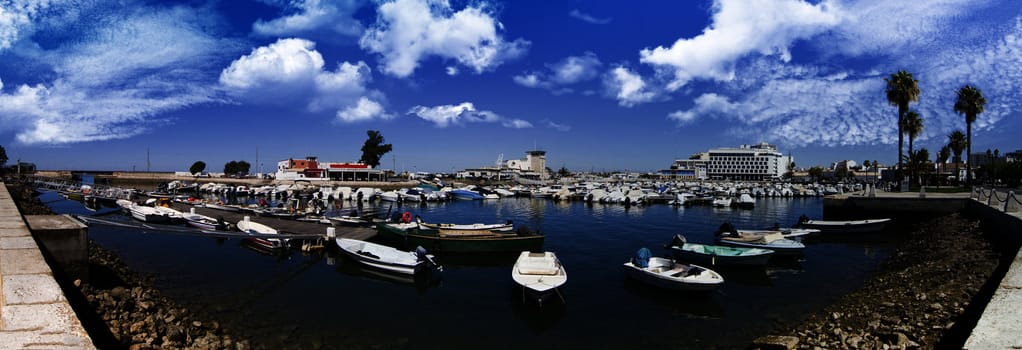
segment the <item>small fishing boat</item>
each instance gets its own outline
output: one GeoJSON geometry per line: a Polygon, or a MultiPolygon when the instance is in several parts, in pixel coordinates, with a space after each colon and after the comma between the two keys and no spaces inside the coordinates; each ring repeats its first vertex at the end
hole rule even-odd
{"type": "Polygon", "coordinates": [[[741,235],[737,236],[730,234],[721,235],[717,239],[717,243],[730,246],[738,247],[761,248],[773,250],[778,254],[786,255],[789,254],[801,254],[806,246],[803,243],[788,239],[778,232],[764,235],[741,235]]]}
{"type": "Polygon", "coordinates": [[[729,197],[719,197],[714,199],[713,198],[712,205],[714,207],[723,208],[730,207],[732,204],[732,199],[729,197]]]}
{"type": "Polygon", "coordinates": [[[541,249],[544,236],[523,226],[512,232],[489,231],[485,233],[463,234],[450,234],[444,233],[439,230],[421,227],[415,222],[405,222],[402,218],[401,222],[377,222],[376,227],[380,238],[392,242],[408,250],[421,245],[432,252],[455,253],[509,252],[517,252],[533,249],[541,249]]]}
{"type": "Polygon", "coordinates": [[[244,238],[248,241],[262,248],[269,249],[281,249],[287,247],[287,240],[276,238],[266,237],[266,235],[276,235],[280,233],[277,230],[263,224],[252,221],[246,216],[235,225],[240,231],[251,234],[259,235],[259,237],[254,237],[244,238]]]}
{"type": "Polygon", "coordinates": [[[814,229],[790,228],[782,228],[775,230],[737,230],[738,233],[743,236],[760,236],[774,233],[778,233],[787,239],[791,239],[801,237],[820,232],[820,230],[814,229]]]}
{"type": "Polygon", "coordinates": [[[623,265],[627,275],[641,282],[667,289],[689,291],[709,291],[717,289],[724,283],[723,277],[715,271],[695,265],[679,263],[671,259],[651,256],[651,252],[646,248],[641,248],[632,259],[623,265]]]}
{"type": "Polygon", "coordinates": [[[531,294],[540,305],[551,295],[558,293],[557,288],[566,283],[567,277],[565,269],[553,252],[538,252],[522,251],[512,269],[512,278],[515,282],[523,287],[523,302],[526,293],[531,294]]]}
{"type": "Polygon", "coordinates": [[[800,219],[798,227],[802,228],[813,229],[818,229],[825,233],[865,233],[881,231],[890,220],[889,218],[842,221],[811,220],[804,216],[800,219]]]}
{"type": "Polygon", "coordinates": [[[700,264],[715,266],[765,266],[770,259],[774,255],[774,251],[769,249],[749,247],[735,247],[716,245],[711,245],[687,242],[684,236],[676,235],[668,247],[671,251],[674,258],[685,261],[700,264]]]}
{"type": "Polygon", "coordinates": [[[118,200],[117,203],[120,206],[135,219],[146,223],[167,224],[179,223],[184,218],[178,211],[166,208],[141,205],[135,203],[127,200],[118,200]]]}
{"type": "Polygon", "coordinates": [[[750,209],[755,206],[756,201],[751,195],[742,193],[734,204],[738,207],[750,209]]]}
{"type": "Polygon", "coordinates": [[[426,223],[422,221],[421,217],[415,215],[415,220],[420,228],[438,230],[441,234],[448,235],[491,235],[495,232],[508,232],[513,231],[513,224],[509,219],[506,223],[488,224],[477,223],[471,224],[433,223],[426,223]]]}
{"type": "Polygon", "coordinates": [[[346,255],[360,263],[371,267],[389,272],[408,275],[412,275],[428,267],[439,267],[433,260],[433,256],[426,253],[425,248],[417,247],[415,251],[403,251],[391,247],[358,240],[337,237],[336,242],[339,247],[346,255]]]}
{"type": "Polygon", "coordinates": [[[188,213],[183,214],[185,220],[188,225],[194,227],[204,230],[217,231],[227,231],[231,229],[231,225],[224,221],[222,217],[215,218],[208,216],[196,213],[193,207],[188,213]]]}

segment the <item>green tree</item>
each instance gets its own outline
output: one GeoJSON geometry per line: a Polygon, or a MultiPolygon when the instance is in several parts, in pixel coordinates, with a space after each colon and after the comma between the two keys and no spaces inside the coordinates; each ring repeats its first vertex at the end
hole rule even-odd
{"type": "Polygon", "coordinates": [[[566,167],[562,166],[563,167],[558,170],[558,175],[561,177],[566,177],[571,176],[571,173],[566,167]]]}
{"type": "Polygon", "coordinates": [[[945,145],[937,152],[937,163],[943,168],[939,171],[946,171],[946,163],[951,155],[951,150],[949,145],[945,145]]]}
{"type": "Polygon", "coordinates": [[[8,157],[5,150],[2,145],[1,147],[0,145],[0,174],[3,174],[5,171],[5,166],[6,162],[8,159],[8,157]]]}
{"type": "Polygon", "coordinates": [[[948,146],[954,155],[953,161],[955,164],[955,178],[957,183],[960,170],[959,165],[962,160],[962,154],[966,147],[966,143],[967,143],[965,134],[961,130],[956,130],[948,134],[948,146]]]}
{"type": "Polygon", "coordinates": [[[925,148],[921,148],[921,149],[908,155],[906,165],[913,173],[921,174],[920,179],[932,169],[932,164],[929,159],[929,151],[925,148]]]}
{"type": "Polygon", "coordinates": [[[241,175],[245,175],[249,174],[251,167],[251,165],[246,161],[242,160],[237,162],[237,172],[241,174],[241,175]]]}
{"type": "MultiPolygon", "coordinates": [[[[901,129],[908,135],[909,143],[908,151],[911,156],[914,150],[913,145],[914,140],[923,130],[923,122],[918,112],[914,110],[909,110],[905,115],[902,121],[901,129]]],[[[914,178],[915,172],[910,169],[910,178],[914,178]]]]}
{"type": "Polygon", "coordinates": [[[969,159],[967,163],[967,168],[966,185],[971,185],[971,126],[979,114],[983,112],[987,102],[981,91],[975,87],[970,85],[966,85],[957,92],[957,99],[954,105],[954,111],[965,116],[967,127],[967,138],[966,142],[967,156],[969,159]]]}
{"type": "Polygon", "coordinates": [[[236,174],[238,171],[238,162],[233,160],[226,163],[225,163],[223,171],[225,175],[229,175],[236,174]]]}
{"type": "Polygon", "coordinates": [[[900,70],[885,79],[887,86],[885,92],[889,104],[898,107],[898,118],[897,120],[899,141],[898,150],[898,168],[901,169],[902,165],[903,154],[902,150],[904,142],[903,138],[902,121],[907,113],[909,108],[909,103],[918,101],[920,94],[917,80],[913,78],[912,74],[904,70],[900,70]]]}
{"type": "Polygon", "coordinates": [[[362,155],[359,162],[369,165],[375,168],[380,165],[380,161],[384,154],[392,151],[392,144],[385,144],[385,139],[379,131],[373,130],[367,130],[367,139],[361,149],[362,155]]]}
{"type": "Polygon", "coordinates": [[[823,177],[824,170],[822,167],[818,166],[813,166],[808,170],[808,174],[814,181],[818,181],[822,179],[823,177]]]}
{"type": "Polygon", "coordinates": [[[193,163],[189,169],[190,173],[194,175],[200,173],[204,171],[206,167],[206,163],[202,161],[197,161],[193,163]]]}

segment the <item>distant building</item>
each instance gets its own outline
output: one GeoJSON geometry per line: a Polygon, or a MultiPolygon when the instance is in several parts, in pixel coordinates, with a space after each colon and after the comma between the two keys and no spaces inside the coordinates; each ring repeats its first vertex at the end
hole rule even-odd
{"type": "Polygon", "coordinates": [[[386,181],[386,175],[384,171],[379,169],[374,169],[369,165],[361,163],[333,162],[319,162],[315,156],[310,156],[303,159],[296,159],[290,158],[278,162],[275,177],[279,180],[318,180],[323,181],[327,180],[344,181],[386,181]]]}
{"type": "Polygon", "coordinates": [[[794,159],[789,156],[785,156],[777,150],[776,146],[762,142],[755,145],[742,145],[738,148],[718,148],[692,155],[689,159],[676,160],[669,169],[660,170],[661,176],[684,179],[755,180],[773,180],[782,178],[788,170],[788,166],[794,159]]]}
{"type": "Polygon", "coordinates": [[[23,162],[19,161],[9,167],[9,172],[15,174],[34,174],[37,170],[36,165],[33,163],[23,162]]]}
{"type": "Polygon", "coordinates": [[[468,178],[509,179],[516,177],[538,180],[547,180],[550,176],[546,170],[546,151],[535,150],[526,152],[526,158],[509,160],[497,164],[500,166],[469,168],[457,172],[456,178],[468,178]]]}

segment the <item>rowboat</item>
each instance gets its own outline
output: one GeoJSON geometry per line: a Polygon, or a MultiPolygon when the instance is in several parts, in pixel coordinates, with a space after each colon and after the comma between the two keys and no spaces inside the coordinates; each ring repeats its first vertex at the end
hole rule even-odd
{"type": "Polygon", "coordinates": [[[566,283],[567,277],[565,269],[553,252],[538,252],[522,251],[512,269],[512,279],[523,288],[523,300],[526,293],[532,295],[541,306],[543,301],[551,295],[557,292],[557,288],[566,283]]]}
{"type": "Polygon", "coordinates": [[[480,223],[468,224],[434,223],[424,223],[420,217],[416,215],[415,219],[420,228],[438,230],[443,235],[490,235],[496,232],[509,232],[513,230],[513,224],[510,220],[505,223],[491,224],[484,224],[480,223]]]}
{"type": "Polygon", "coordinates": [[[286,247],[287,243],[286,239],[273,238],[269,238],[262,235],[275,235],[280,233],[277,230],[265,225],[250,220],[249,216],[245,216],[243,220],[238,222],[236,226],[239,230],[246,233],[260,235],[260,237],[250,237],[245,239],[256,245],[266,249],[281,249],[286,247]]]}
{"type": "Polygon", "coordinates": [[[881,231],[890,220],[889,218],[877,219],[872,219],[845,221],[810,220],[804,217],[800,221],[799,226],[803,228],[818,229],[825,233],[864,233],[881,231]]]}
{"type": "Polygon", "coordinates": [[[715,271],[695,265],[680,263],[668,258],[652,257],[650,251],[646,248],[641,248],[634,257],[623,265],[625,271],[628,276],[642,282],[658,287],[675,290],[692,291],[706,291],[715,290],[724,283],[723,277],[715,271]]]}
{"type": "Polygon", "coordinates": [[[784,238],[783,234],[778,232],[761,235],[737,235],[729,234],[718,236],[716,241],[720,244],[736,247],[761,248],[774,250],[777,254],[801,254],[805,247],[803,243],[784,238]]]}
{"type": "Polygon", "coordinates": [[[337,237],[336,242],[338,246],[347,256],[364,265],[389,272],[407,275],[412,275],[429,266],[436,266],[432,255],[426,254],[426,250],[420,247],[413,251],[403,251],[391,247],[364,241],[337,237]]]}
{"type": "Polygon", "coordinates": [[[489,231],[485,233],[471,234],[448,234],[435,229],[421,227],[415,222],[378,222],[376,226],[380,238],[394,243],[406,249],[412,249],[417,246],[421,246],[432,252],[457,253],[462,252],[474,253],[483,252],[519,252],[524,250],[537,249],[542,247],[544,235],[521,226],[516,232],[496,231],[489,231]]]}
{"type": "Polygon", "coordinates": [[[677,235],[674,239],[668,246],[671,251],[674,258],[685,261],[700,264],[715,266],[765,266],[769,260],[774,255],[774,251],[768,249],[748,247],[735,247],[716,245],[711,245],[687,242],[683,236],[677,235]]]}
{"type": "Polygon", "coordinates": [[[737,230],[738,233],[743,236],[748,236],[765,235],[773,233],[780,233],[784,238],[789,239],[806,236],[811,234],[821,232],[817,229],[789,228],[781,228],[776,230],[737,230]]]}

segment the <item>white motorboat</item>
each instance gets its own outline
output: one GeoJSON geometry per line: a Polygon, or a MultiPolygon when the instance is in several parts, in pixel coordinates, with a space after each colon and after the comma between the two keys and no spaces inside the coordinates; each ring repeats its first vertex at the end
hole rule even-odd
{"type": "Polygon", "coordinates": [[[889,218],[877,219],[872,219],[843,221],[808,220],[806,217],[800,220],[799,228],[818,229],[825,233],[864,233],[881,231],[890,220],[889,218]]]}
{"type": "Polygon", "coordinates": [[[183,216],[188,225],[194,227],[204,230],[216,230],[223,231],[230,230],[230,224],[226,223],[222,218],[212,218],[212,217],[196,213],[194,208],[191,208],[190,213],[184,213],[183,216]]]}
{"type": "Polygon", "coordinates": [[[714,199],[713,199],[712,203],[713,207],[730,207],[732,204],[732,199],[729,197],[718,197],[714,199]]]}
{"type": "Polygon", "coordinates": [[[277,230],[263,224],[252,221],[246,216],[235,225],[240,231],[251,234],[260,235],[257,237],[245,238],[260,247],[268,249],[280,249],[286,247],[287,241],[283,239],[268,237],[264,235],[276,235],[280,233],[277,230]]]}
{"type": "Polygon", "coordinates": [[[735,203],[737,207],[742,208],[754,208],[756,201],[753,197],[748,194],[743,193],[739,197],[735,203]]]}
{"type": "Polygon", "coordinates": [[[724,245],[739,247],[761,248],[773,250],[778,254],[801,254],[806,246],[803,243],[786,238],[779,232],[775,232],[767,234],[753,234],[743,235],[739,233],[727,232],[723,235],[717,237],[717,242],[724,245]]]}
{"type": "Polygon", "coordinates": [[[546,298],[557,292],[557,288],[566,283],[567,277],[565,269],[553,252],[538,252],[522,251],[512,269],[512,278],[515,282],[523,287],[523,299],[525,291],[531,294],[541,306],[546,298]]]}
{"type": "Polygon", "coordinates": [[[422,228],[436,230],[442,235],[466,235],[479,234],[490,235],[496,232],[509,232],[513,231],[513,224],[510,220],[505,223],[490,224],[476,223],[471,224],[431,223],[426,223],[422,221],[421,217],[415,216],[415,222],[422,228]]]}
{"type": "Polygon", "coordinates": [[[413,252],[400,250],[388,246],[357,240],[337,237],[336,242],[339,248],[348,256],[362,264],[378,269],[399,274],[412,275],[429,266],[437,266],[433,260],[433,256],[426,253],[425,249],[419,247],[413,252]]]}
{"type": "Polygon", "coordinates": [[[736,247],[717,245],[711,245],[695,243],[689,243],[682,235],[676,235],[668,247],[672,252],[674,258],[685,261],[716,266],[765,266],[774,254],[774,251],[762,248],[742,247],[736,247]]]}
{"type": "Polygon", "coordinates": [[[658,287],[676,290],[693,291],[708,291],[718,289],[724,282],[723,277],[715,271],[695,265],[679,263],[671,259],[651,256],[648,249],[642,247],[634,258],[623,264],[625,272],[628,276],[642,282],[658,287]]]}

